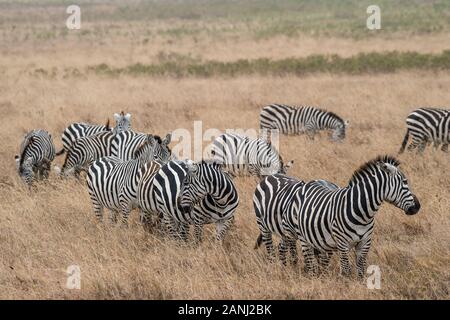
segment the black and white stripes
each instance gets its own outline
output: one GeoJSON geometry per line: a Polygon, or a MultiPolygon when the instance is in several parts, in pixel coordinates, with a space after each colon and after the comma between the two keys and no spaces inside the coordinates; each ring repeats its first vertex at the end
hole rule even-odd
{"type": "Polygon", "coordinates": [[[109,125],[109,119],[107,120],[106,125],[96,125],[84,123],[74,123],[68,126],[64,131],[61,137],[63,145],[63,148],[55,155],[60,155],[70,150],[75,141],[81,138],[99,133],[105,131],[113,131],[113,133],[118,133],[127,130],[131,130],[131,116],[128,112],[126,115],[123,111],[120,114],[116,113],[114,115],[115,123],[116,123],[115,127],[111,129],[109,125]]]}
{"type": "Polygon", "coordinates": [[[170,161],[162,167],[158,172],[147,180],[142,179],[139,189],[139,205],[143,211],[148,214],[161,214],[168,232],[173,237],[177,236],[186,241],[190,224],[194,225],[196,241],[202,241],[202,226],[205,224],[216,223],[217,240],[222,240],[225,233],[232,222],[239,199],[236,189],[230,175],[222,171],[221,165],[204,161],[197,163],[178,161],[170,161]]]}
{"type": "Polygon", "coordinates": [[[312,139],[319,130],[332,130],[332,140],[337,141],[343,140],[345,137],[345,132],[348,125],[348,121],[345,121],[334,113],[310,106],[304,106],[296,107],[278,104],[273,104],[263,107],[260,113],[260,129],[274,129],[279,130],[284,134],[298,134],[305,133],[312,139]]]}
{"type": "Polygon", "coordinates": [[[258,138],[252,139],[246,136],[242,136],[237,134],[225,133],[216,138],[213,143],[211,151],[212,157],[216,162],[222,164],[226,170],[235,175],[245,176],[252,175],[259,177],[279,173],[286,173],[287,169],[292,165],[293,160],[285,164],[278,152],[270,142],[262,138],[258,138]]]}
{"type": "Polygon", "coordinates": [[[127,225],[128,215],[132,208],[136,206],[137,202],[137,188],[144,169],[147,163],[154,160],[164,163],[168,161],[171,154],[168,144],[170,143],[170,135],[164,141],[151,135],[147,135],[146,139],[135,152],[132,159],[125,161],[114,156],[102,158],[96,161],[90,166],[87,177],[88,190],[93,204],[96,216],[101,220],[102,216],[103,206],[113,211],[121,212],[122,216],[122,222],[127,225]]]}
{"type": "Polygon", "coordinates": [[[450,142],[450,110],[434,108],[420,108],[410,113],[406,119],[407,131],[400,149],[399,153],[403,152],[408,142],[410,135],[412,138],[412,143],[408,146],[408,150],[411,151],[417,147],[419,152],[423,152],[428,143],[432,143],[436,149],[442,143],[442,151],[448,152],[448,146],[450,142]]]}
{"type": "Polygon", "coordinates": [[[32,130],[25,135],[20,147],[20,154],[15,156],[16,166],[19,175],[27,185],[31,185],[34,180],[39,180],[48,177],[51,165],[51,163],[55,157],[55,147],[51,135],[46,131],[38,129],[39,130],[32,130]]]}
{"type": "MultiPolygon", "coordinates": [[[[349,275],[351,271],[349,259],[349,252],[354,248],[356,252],[356,261],[358,277],[362,278],[365,272],[367,254],[370,248],[375,216],[383,202],[388,202],[403,210],[408,215],[416,214],[420,208],[420,204],[417,198],[411,191],[407,179],[399,168],[399,162],[393,157],[383,156],[369,161],[354,173],[348,185],[343,188],[331,188],[318,181],[312,181],[305,184],[294,201],[298,201],[298,208],[289,212],[283,219],[283,230],[290,235],[295,234],[300,241],[307,271],[316,275],[318,270],[315,258],[315,253],[319,252],[319,260],[321,268],[326,268],[333,252],[338,251],[340,259],[342,274],[349,275]]],[[[294,237],[288,240],[293,241],[294,237]]]]}

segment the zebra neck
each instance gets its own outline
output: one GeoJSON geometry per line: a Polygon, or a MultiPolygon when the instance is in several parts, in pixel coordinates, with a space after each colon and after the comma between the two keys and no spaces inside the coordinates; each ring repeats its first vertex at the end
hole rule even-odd
{"type": "Polygon", "coordinates": [[[349,186],[347,193],[347,207],[356,221],[361,224],[367,224],[372,222],[383,201],[383,193],[381,184],[375,180],[361,180],[349,186]]]}

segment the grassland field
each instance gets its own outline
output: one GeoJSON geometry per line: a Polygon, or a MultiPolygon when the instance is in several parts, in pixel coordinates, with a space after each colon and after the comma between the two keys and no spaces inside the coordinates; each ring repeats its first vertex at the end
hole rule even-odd
{"type": "MultiPolygon", "coordinates": [[[[68,30],[65,26],[67,1],[0,1],[0,111],[3,118],[0,136],[0,299],[374,299],[448,299],[450,279],[450,155],[428,148],[423,156],[408,152],[400,156],[401,166],[422,204],[421,213],[410,217],[391,205],[385,204],[377,215],[372,246],[367,263],[380,266],[381,290],[370,290],[364,283],[340,277],[338,259],[333,259],[329,274],[318,278],[308,278],[300,268],[267,263],[264,250],[253,250],[258,232],[252,202],[256,179],[239,177],[236,181],[241,200],[236,215],[236,225],[222,246],[216,246],[212,225],[206,228],[205,241],[199,247],[185,246],[144,232],[133,211],[129,229],[96,222],[85,185],[72,179],[61,180],[54,174],[31,193],[18,178],[14,162],[22,137],[29,129],[42,128],[52,133],[57,148],[61,147],[60,134],[67,125],[76,121],[102,123],[115,112],[123,110],[131,113],[133,129],[163,135],[178,128],[193,130],[193,122],[201,119],[203,128],[258,128],[259,109],[266,104],[275,103],[316,105],[335,112],[351,122],[346,139],[341,145],[330,142],[324,134],[312,141],[303,136],[281,137],[280,152],[285,159],[296,161],[289,174],[304,180],[323,178],[345,187],[355,169],[378,154],[396,154],[405,133],[405,118],[412,109],[421,106],[450,106],[450,1],[380,1],[382,30],[370,31],[365,26],[366,8],[373,1],[297,1],[291,0],[229,1],[207,0],[164,1],[79,1],[82,17],[81,30],[68,30]],[[66,289],[67,269],[71,264],[81,267],[81,290],[66,289]]],[[[54,163],[61,166],[63,159],[57,158],[54,163]]]]}

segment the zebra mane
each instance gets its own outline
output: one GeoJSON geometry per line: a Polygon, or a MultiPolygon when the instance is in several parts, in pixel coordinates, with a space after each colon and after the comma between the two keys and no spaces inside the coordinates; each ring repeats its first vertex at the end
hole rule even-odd
{"type": "Polygon", "coordinates": [[[358,181],[358,177],[360,177],[360,175],[377,166],[380,162],[384,163],[388,163],[396,167],[400,166],[400,161],[395,158],[395,157],[388,155],[380,155],[373,159],[360,166],[353,174],[348,184],[352,184],[358,181]]]}
{"type": "Polygon", "coordinates": [[[335,113],[334,112],[321,109],[319,110],[321,110],[328,113],[331,116],[335,118],[343,124],[344,124],[344,120],[339,116],[335,113]]]}

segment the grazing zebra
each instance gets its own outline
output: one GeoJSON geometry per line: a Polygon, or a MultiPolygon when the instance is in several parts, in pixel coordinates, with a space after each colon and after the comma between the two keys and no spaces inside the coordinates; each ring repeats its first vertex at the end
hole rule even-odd
{"type": "Polygon", "coordinates": [[[387,156],[381,156],[368,162],[355,171],[347,186],[343,188],[329,188],[316,181],[308,182],[302,187],[298,196],[298,207],[283,218],[283,228],[289,234],[296,234],[296,238],[300,240],[306,267],[308,273],[316,274],[318,270],[314,256],[316,251],[321,254],[320,267],[326,268],[333,252],[338,250],[340,258],[341,273],[346,276],[350,275],[351,271],[349,260],[349,251],[355,247],[358,278],[362,278],[366,269],[366,258],[370,248],[375,216],[383,202],[388,202],[403,210],[408,215],[416,214],[420,209],[420,204],[418,199],[411,191],[406,178],[399,168],[399,162],[395,158],[387,156]]]}
{"type": "MultiPolygon", "coordinates": [[[[147,133],[141,133],[135,132],[131,130],[126,130],[118,133],[112,143],[111,150],[111,155],[115,156],[123,160],[128,160],[132,159],[135,152],[139,147],[147,138],[147,133]]],[[[159,139],[159,143],[161,143],[161,140],[159,136],[155,136],[156,139],[159,139]]],[[[169,138],[167,135],[165,139],[169,138]]]]}
{"type": "Polygon", "coordinates": [[[263,107],[260,113],[260,129],[278,129],[284,134],[298,134],[305,133],[312,139],[317,132],[321,130],[332,130],[332,134],[331,137],[333,141],[342,141],[345,137],[345,130],[349,123],[334,113],[310,106],[304,106],[296,107],[277,104],[274,104],[263,107]]]}
{"type": "Polygon", "coordinates": [[[68,126],[64,131],[62,135],[63,148],[55,154],[58,156],[61,155],[69,150],[77,139],[87,136],[93,135],[105,131],[113,131],[114,133],[118,133],[125,130],[130,130],[131,128],[130,120],[131,116],[128,112],[126,115],[123,111],[120,114],[116,113],[114,115],[116,125],[112,130],[110,127],[108,118],[106,125],[95,125],[83,123],[74,123],[68,126]]]}
{"type": "Polygon", "coordinates": [[[435,149],[442,143],[443,144],[441,150],[448,153],[448,146],[450,142],[450,110],[431,108],[420,108],[415,110],[409,114],[406,120],[407,128],[406,134],[402,143],[399,153],[403,153],[408,142],[410,134],[412,137],[412,142],[408,147],[408,151],[411,151],[417,147],[419,152],[423,152],[427,143],[433,142],[435,149]]]}
{"type": "Polygon", "coordinates": [[[111,146],[112,142],[115,137],[114,133],[110,131],[103,131],[96,134],[79,138],[74,143],[68,151],[63,165],[60,172],[61,176],[67,176],[74,173],[77,178],[81,171],[87,171],[90,165],[96,160],[111,155],[111,146]]]}
{"type": "Polygon", "coordinates": [[[147,135],[145,142],[136,150],[134,156],[131,160],[125,161],[113,156],[101,158],[93,163],[89,168],[87,179],[88,188],[96,216],[101,220],[104,207],[116,212],[120,211],[122,215],[122,223],[126,225],[130,211],[136,206],[137,187],[143,173],[143,169],[147,169],[154,170],[155,165],[149,166],[148,163],[154,160],[164,163],[168,161],[171,154],[168,144],[170,143],[170,135],[163,141],[158,137],[147,135]]]}
{"type": "Polygon", "coordinates": [[[238,193],[230,175],[222,170],[221,165],[210,162],[202,161],[198,163],[191,163],[179,161],[169,161],[150,179],[146,180],[142,179],[139,190],[139,205],[145,213],[161,214],[170,236],[175,237],[177,233],[186,242],[188,238],[189,225],[194,224],[195,239],[198,244],[202,239],[202,226],[205,224],[216,223],[217,240],[221,241],[232,222],[239,200],[238,193]]]}
{"type": "Polygon", "coordinates": [[[51,163],[55,157],[55,148],[51,134],[46,131],[38,129],[39,130],[32,130],[26,134],[20,148],[20,155],[15,155],[16,167],[20,177],[21,177],[26,184],[31,185],[34,180],[39,180],[48,177],[51,163]]]}
{"type": "Polygon", "coordinates": [[[267,175],[279,173],[286,173],[287,169],[292,166],[293,161],[284,164],[282,159],[278,152],[270,142],[262,138],[251,139],[237,134],[224,133],[213,141],[211,152],[214,160],[218,163],[222,164],[227,170],[233,174],[242,176],[245,175],[254,175],[258,177],[262,177],[267,175]]]}

